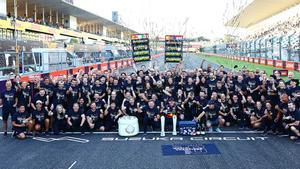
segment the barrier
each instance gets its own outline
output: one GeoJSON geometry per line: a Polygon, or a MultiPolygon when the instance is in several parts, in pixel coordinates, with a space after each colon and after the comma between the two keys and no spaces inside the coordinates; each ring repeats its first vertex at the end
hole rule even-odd
{"type": "Polygon", "coordinates": [[[250,62],[252,63],[264,65],[271,66],[275,68],[285,69],[289,70],[298,71],[300,72],[300,62],[296,62],[280,60],[276,60],[263,58],[259,58],[245,57],[247,58],[240,56],[229,56],[220,54],[208,53],[201,53],[208,56],[212,56],[223,57],[228,59],[237,60],[245,62],[250,62]]]}
{"type": "MultiPolygon", "coordinates": [[[[66,76],[75,74],[79,72],[79,71],[83,71],[87,73],[92,69],[98,70],[102,73],[107,73],[107,71],[112,70],[123,68],[130,67],[133,65],[133,59],[131,58],[125,58],[127,59],[122,59],[110,61],[106,61],[101,63],[96,64],[92,64],[81,66],[65,68],[66,69],[52,71],[50,72],[44,72],[40,73],[36,72],[33,74],[27,74],[21,75],[21,81],[28,81],[33,78],[41,78],[49,76],[54,77],[56,77],[64,75],[66,76]]],[[[1,80],[0,81],[0,91],[4,90],[6,80],[13,77],[8,77],[1,80]]],[[[157,54],[152,56],[152,58],[157,58],[163,55],[161,54],[157,54]]]]}

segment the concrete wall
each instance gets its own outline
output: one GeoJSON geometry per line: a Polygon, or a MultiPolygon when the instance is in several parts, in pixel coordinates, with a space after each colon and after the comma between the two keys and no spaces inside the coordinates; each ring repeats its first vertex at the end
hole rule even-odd
{"type": "Polygon", "coordinates": [[[5,17],[7,14],[7,7],[6,0],[0,0],[0,17],[5,17]]]}

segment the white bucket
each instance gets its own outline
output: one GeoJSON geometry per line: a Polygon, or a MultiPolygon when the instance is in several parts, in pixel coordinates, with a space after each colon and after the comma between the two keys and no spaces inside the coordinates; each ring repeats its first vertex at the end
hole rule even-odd
{"type": "Polygon", "coordinates": [[[138,120],[135,116],[124,116],[120,118],[119,117],[118,124],[118,132],[120,136],[134,136],[138,134],[139,133],[139,129],[138,120]]]}

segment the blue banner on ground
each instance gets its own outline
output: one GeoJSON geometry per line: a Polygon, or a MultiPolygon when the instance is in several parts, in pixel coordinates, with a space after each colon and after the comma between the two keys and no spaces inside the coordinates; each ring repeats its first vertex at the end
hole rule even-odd
{"type": "Polygon", "coordinates": [[[171,145],[161,145],[162,153],[164,156],[179,155],[207,155],[220,154],[220,152],[216,146],[214,145],[216,144],[175,144],[171,145]]]}

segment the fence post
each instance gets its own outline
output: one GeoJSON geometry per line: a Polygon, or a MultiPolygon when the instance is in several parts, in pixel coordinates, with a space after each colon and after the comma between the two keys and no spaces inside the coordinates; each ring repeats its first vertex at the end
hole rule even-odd
{"type": "Polygon", "coordinates": [[[24,61],[24,51],[21,52],[22,58],[22,74],[26,73],[25,72],[24,61]]]}

